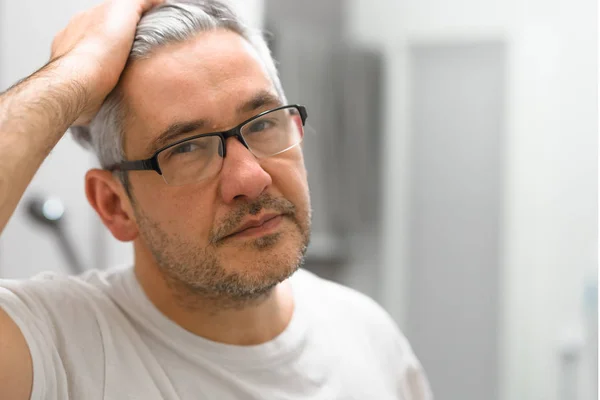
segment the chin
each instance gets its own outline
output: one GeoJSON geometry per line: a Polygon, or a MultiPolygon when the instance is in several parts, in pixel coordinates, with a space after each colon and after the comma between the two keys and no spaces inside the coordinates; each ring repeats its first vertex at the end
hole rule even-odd
{"type": "Polygon", "coordinates": [[[259,278],[280,278],[285,279],[295,272],[302,263],[305,249],[303,242],[298,234],[291,234],[288,232],[279,232],[272,234],[266,235],[246,240],[239,244],[229,247],[226,251],[227,254],[223,254],[222,265],[228,266],[231,272],[259,278]]]}

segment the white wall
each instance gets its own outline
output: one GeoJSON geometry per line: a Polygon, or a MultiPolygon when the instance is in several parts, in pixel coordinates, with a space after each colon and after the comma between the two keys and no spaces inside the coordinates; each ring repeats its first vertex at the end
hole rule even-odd
{"type": "Polygon", "coordinates": [[[408,79],[407,48],[412,42],[469,41],[491,38],[505,39],[509,48],[507,123],[504,180],[503,258],[504,272],[502,285],[504,297],[501,321],[503,340],[500,344],[502,399],[557,399],[558,361],[558,343],[566,330],[575,329],[581,323],[584,277],[595,272],[597,256],[597,16],[596,1],[590,0],[560,1],[524,0],[462,0],[450,2],[439,0],[352,0],[348,19],[352,37],[356,40],[381,46],[388,57],[387,129],[384,216],[384,303],[401,325],[405,325],[406,283],[406,239],[409,235],[406,202],[410,176],[408,148],[411,140],[408,119],[408,79]]]}
{"type": "MultiPolygon", "coordinates": [[[[96,164],[95,157],[83,150],[66,134],[39,170],[25,194],[24,199],[39,193],[58,196],[65,203],[67,211],[65,218],[67,229],[87,267],[97,268],[133,262],[131,244],[117,242],[104,227],[85,199],[83,183],[85,172],[96,164]]],[[[44,65],[48,60],[52,40],[55,34],[66,26],[71,16],[96,4],[99,0],[63,0],[59,2],[51,2],[40,0],[0,0],[0,91],[44,65]]],[[[0,241],[0,278],[25,278],[42,271],[50,270],[67,272],[64,259],[57,246],[56,242],[49,232],[41,229],[30,221],[25,212],[22,201],[2,234],[0,241]]],[[[252,26],[262,27],[263,0],[237,0],[232,1],[252,26]]]]}

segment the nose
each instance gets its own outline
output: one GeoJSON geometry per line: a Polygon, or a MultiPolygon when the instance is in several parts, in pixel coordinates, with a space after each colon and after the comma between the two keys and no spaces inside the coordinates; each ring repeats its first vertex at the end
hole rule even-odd
{"type": "Polygon", "coordinates": [[[221,172],[220,195],[225,203],[231,203],[239,199],[254,200],[262,194],[272,182],[271,176],[263,169],[258,160],[237,138],[231,137],[226,140],[227,149],[221,172]]]}

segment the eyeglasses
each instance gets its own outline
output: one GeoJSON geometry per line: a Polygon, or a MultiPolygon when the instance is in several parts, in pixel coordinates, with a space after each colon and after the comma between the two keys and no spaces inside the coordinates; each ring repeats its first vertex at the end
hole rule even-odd
{"type": "Polygon", "coordinates": [[[156,151],[153,156],[145,160],[127,161],[111,166],[107,170],[116,171],[152,170],[163,176],[168,185],[178,186],[198,182],[217,175],[221,169],[226,152],[226,140],[231,137],[235,137],[257,158],[265,158],[280,154],[296,146],[301,143],[304,135],[304,125],[307,118],[307,112],[304,106],[296,105],[286,105],[259,114],[243,122],[239,125],[227,131],[201,134],[171,144],[156,151]]]}

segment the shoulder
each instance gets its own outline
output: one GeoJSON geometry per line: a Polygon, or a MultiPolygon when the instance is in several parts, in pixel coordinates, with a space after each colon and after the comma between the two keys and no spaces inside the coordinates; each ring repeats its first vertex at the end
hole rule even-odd
{"type": "Polygon", "coordinates": [[[329,335],[335,338],[336,343],[344,343],[355,355],[360,354],[364,358],[373,360],[373,369],[377,364],[382,375],[390,380],[402,398],[413,399],[432,399],[430,387],[424,371],[409,342],[389,313],[373,299],[353,289],[319,277],[307,270],[299,270],[292,279],[292,284],[302,303],[311,315],[312,321],[327,330],[329,335]]]}
{"type": "Polygon", "coordinates": [[[82,295],[101,293],[115,281],[115,277],[123,274],[127,272],[128,268],[116,268],[107,270],[91,270],[79,275],[68,275],[55,272],[43,272],[34,276],[29,279],[20,280],[6,279],[0,279],[0,288],[2,288],[23,296],[23,300],[31,300],[35,297],[57,297],[68,299],[82,295]]]}
{"type": "MultiPolygon", "coordinates": [[[[33,373],[33,381],[29,380],[31,391],[31,398],[62,398],[70,386],[89,384],[86,379],[96,379],[102,376],[103,336],[108,331],[99,328],[112,324],[101,323],[110,315],[117,315],[117,309],[103,285],[110,287],[109,272],[91,271],[82,276],[69,276],[53,273],[45,273],[28,280],[0,280],[0,353],[3,352],[2,336],[11,341],[3,344],[14,351],[25,349],[22,354],[29,363],[23,366],[33,373]],[[84,368],[88,372],[82,376],[76,372],[84,368]],[[82,358],[81,349],[86,349],[86,356],[82,358]],[[79,378],[69,380],[66,376],[79,378]]],[[[4,372],[0,371],[0,382],[4,372]]]]}
{"type": "Polygon", "coordinates": [[[300,269],[293,278],[292,285],[305,302],[308,297],[310,302],[327,308],[328,312],[334,310],[340,311],[349,318],[359,320],[365,323],[365,319],[373,323],[387,325],[395,325],[391,317],[383,307],[370,297],[354,289],[332,281],[322,278],[306,270],[300,269]]]}
{"type": "Polygon", "coordinates": [[[383,345],[390,345],[399,346],[400,350],[411,351],[406,339],[389,313],[372,298],[356,290],[338,283],[322,278],[306,270],[299,270],[295,277],[296,281],[292,283],[297,290],[301,301],[309,306],[313,315],[317,314],[324,320],[333,323],[341,329],[352,329],[354,333],[362,332],[370,338],[378,341],[383,345]]]}
{"type": "Polygon", "coordinates": [[[20,328],[26,336],[43,336],[48,340],[58,343],[62,343],[64,338],[71,335],[75,336],[79,335],[83,337],[97,330],[97,321],[101,315],[113,311],[115,307],[108,293],[109,284],[106,280],[112,272],[96,271],[91,271],[83,275],[77,276],[70,276],[53,273],[44,273],[27,280],[0,280],[0,306],[20,328]]]}
{"type": "Polygon", "coordinates": [[[106,302],[109,298],[106,289],[110,287],[109,278],[116,271],[101,271],[93,270],[81,275],[72,276],[55,273],[43,273],[26,280],[6,280],[0,279],[0,306],[10,309],[26,309],[30,312],[41,317],[47,316],[52,317],[55,311],[60,313],[61,317],[76,313],[79,308],[86,308],[91,304],[106,302]]]}

